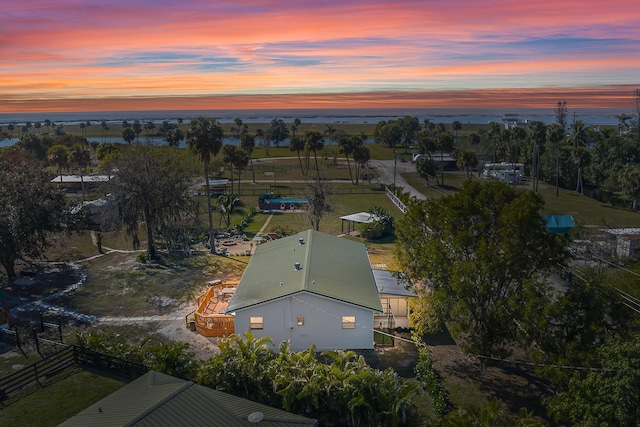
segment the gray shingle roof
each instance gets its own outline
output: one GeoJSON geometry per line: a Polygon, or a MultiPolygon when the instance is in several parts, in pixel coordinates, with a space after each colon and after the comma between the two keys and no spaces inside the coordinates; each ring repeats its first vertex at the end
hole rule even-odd
{"type": "Polygon", "coordinates": [[[258,246],[243,275],[236,291],[227,309],[230,312],[305,291],[377,311],[383,311],[364,244],[312,230],[308,230],[300,233],[258,246]],[[303,244],[298,242],[303,238],[303,244]],[[294,267],[299,262],[299,268],[294,267]]]}

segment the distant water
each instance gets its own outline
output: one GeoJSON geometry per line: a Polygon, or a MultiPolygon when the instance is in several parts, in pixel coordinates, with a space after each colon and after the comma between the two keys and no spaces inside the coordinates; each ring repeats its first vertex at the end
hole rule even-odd
{"type": "MultiPolygon", "coordinates": [[[[160,123],[164,121],[175,123],[181,118],[186,125],[191,119],[202,116],[217,119],[222,123],[233,123],[236,118],[240,118],[245,123],[268,123],[275,118],[282,119],[290,125],[297,117],[303,123],[350,124],[377,123],[382,120],[393,120],[406,115],[418,117],[421,122],[428,118],[432,122],[449,124],[456,121],[466,124],[484,124],[494,121],[501,123],[505,114],[519,115],[521,119],[530,121],[537,120],[549,124],[555,121],[554,108],[484,109],[431,108],[417,109],[379,109],[309,109],[287,110],[185,110],[139,111],[87,112],[10,113],[0,113],[0,125],[5,131],[8,124],[13,123],[16,128],[15,133],[19,132],[18,127],[27,122],[40,122],[43,129],[45,120],[64,125],[90,121],[94,126],[104,120],[108,123],[120,123],[124,120],[131,122],[138,120],[143,123],[149,122],[160,123]]],[[[623,113],[631,115],[632,111],[623,109],[569,109],[569,122],[574,118],[584,121],[588,125],[618,125],[618,116],[623,113]]],[[[15,141],[0,141],[0,146],[12,145],[15,141]]]]}
{"type": "MultiPolygon", "coordinates": [[[[235,118],[240,118],[246,123],[268,123],[275,118],[280,118],[289,123],[298,117],[304,123],[376,123],[382,120],[395,119],[406,115],[418,117],[422,121],[426,118],[437,123],[450,123],[457,120],[464,124],[483,124],[492,121],[502,122],[502,117],[506,114],[517,114],[528,120],[540,120],[546,123],[552,123],[555,119],[553,108],[487,109],[458,109],[454,108],[442,109],[433,108],[417,109],[383,109],[310,109],[288,110],[186,110],[140,111],[86,112],[11,113],[0,113],[0,126],[5,126],[10,123],[42,122],[47,119],[56,123],[71,124],[89,120],[98,123],[103,120],[109,123],[119,123],[123,120],[160,123],[164,121],[175,122],[181,118],[185,123],[193,118],[201,116],[215,118],[224,123],[232,123],[235,118]]],[[[616,116],[624,113],[631,114],[633,111],[622,109],[569,109],[572,118],[574,110],[577,118],[590,125],[609,125],[618,123],[616,116]]]]}

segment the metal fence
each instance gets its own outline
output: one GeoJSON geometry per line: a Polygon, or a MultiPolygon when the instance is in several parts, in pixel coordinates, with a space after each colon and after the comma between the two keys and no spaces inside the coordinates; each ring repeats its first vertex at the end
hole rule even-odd
{"type": "Polygon", "coordinates": [[[87,349],[41,338],[37,338],[39,347],[55,347],[57,350],[38,361],[18,371],[8,375],[0,379],[0,403],[7,404],[34,390],[56,380],[64,378],[64,374],[74,373],[82,369],[90,369],[116,375],[128,379],[134,379],[147,372],[149,368],[143,365],[87,349]]]}

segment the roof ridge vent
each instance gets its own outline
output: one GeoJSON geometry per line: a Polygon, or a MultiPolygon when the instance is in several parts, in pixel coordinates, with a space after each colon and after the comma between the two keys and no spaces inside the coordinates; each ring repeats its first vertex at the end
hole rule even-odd
{"type": "Polygon", "coordinates": [[[302,237],[301,236],[298,240],[299,245],[303,245],[304,243],[304,238],[302,237]]]}
{"type": "Polygon", "coordinates": [[[294,265],[295,270],[300,270],[301,268],[301,263],[299,262],[295,262],[294,265]]]}

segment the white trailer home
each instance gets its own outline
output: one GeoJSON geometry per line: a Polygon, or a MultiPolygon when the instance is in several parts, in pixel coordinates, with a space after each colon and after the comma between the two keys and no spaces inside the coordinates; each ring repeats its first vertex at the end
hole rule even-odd
{"type": "Polygon", "coordinates": [[[365,247],[360,243],[311,230],[307,230],[298,234],[260,245],[251,259],[229,304],[226,313],[234,315],[235,331],[238,335],[250,330],[255,337],[267,336],[273,339],[276,349],[282,341],[289,340],[293,351],[307,350],[313,343],[317,350],[356,349],[371,349],[374,345],[373,331],[374,323],[374,313],[383,313],[381,302],[365,247]]]}

